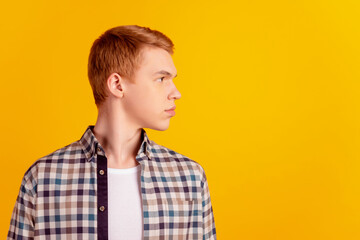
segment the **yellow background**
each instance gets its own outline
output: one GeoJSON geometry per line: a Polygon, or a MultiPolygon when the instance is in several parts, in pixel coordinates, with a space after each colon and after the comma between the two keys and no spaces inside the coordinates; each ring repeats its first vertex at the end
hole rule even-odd
{"type": "Polygon", "coordinates": [[[168,130],[163,132],[146,129],[151,139],[199,162],[206,171],[212,200],[218,239],[271,239],[277,240],[302,239],[360,239],[360,164],[359,160],[360,114],[360,67],[360,2],[356,0],[251,1],[101,1],[28,1],[3,1],[0,9],[1,123],[1,140],[2,153],[0,181],[2,214],[1,220],[1,238],[6,237],[12,211],[24,173],[35,160],[80,138],[89,124],[95,124],[97,113],[87,75],[87,58],[92,42],[108,28],[125,24],[137,24],[162,31],[175,42],[174,62],[179,72],[175,82],[183,97],[176,102],[177,110],[168,130]]]}

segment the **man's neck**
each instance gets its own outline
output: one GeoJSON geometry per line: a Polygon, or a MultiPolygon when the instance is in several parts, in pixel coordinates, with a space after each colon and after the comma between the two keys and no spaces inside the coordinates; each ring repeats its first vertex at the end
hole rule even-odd
{"type": "Polygon", "coordinates": [[[93,132],[95,136],[101,145],[104,149],[108,162],[108,168],[129,168],[138,165],[138,163],[136,160],[136,155],[140,147],[142,141],[141,136],[142,128],[135,128],[129,124],[126,124],[126,119],[120,119],[121,114],[111,116],[107,113],[99,112],[98,118],[94,128],[93,132]]]}

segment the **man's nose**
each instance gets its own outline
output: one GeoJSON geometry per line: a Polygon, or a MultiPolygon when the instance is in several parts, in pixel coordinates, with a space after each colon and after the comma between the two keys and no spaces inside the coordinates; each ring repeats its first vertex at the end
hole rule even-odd
{"type": "Polygon", "coordinates": [[[177,88],[176,87],[174,83],[173,86],[172,90],[169,95],[170,100],[172,98],[179,99],[181,98],[181,94],[177,88]]]}

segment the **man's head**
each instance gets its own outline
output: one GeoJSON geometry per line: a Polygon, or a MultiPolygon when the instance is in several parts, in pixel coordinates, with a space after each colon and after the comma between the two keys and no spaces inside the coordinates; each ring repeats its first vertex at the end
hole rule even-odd
{"type": "Polygon", "coordinates": [[[171,116],[166,110],[174,106],[174,100],[181,98],[180,92],[176,88],[172,80],[177,74],[177,72],[171,57],[173,53],[174,46],[171,40],[163,34],[158,31],[147,28],[134,25],[116,27],[108,30],[104,33],[94,42],[90,52],[88,66],[88,75],[97,107],[99,108],[106,102],[110,101],[118,103],[126,113],[128,119],[140,126],[161,130],[167,128],[166,123],[171,116]],[[149,122],[149,117],[153,122],[149,122]]]}

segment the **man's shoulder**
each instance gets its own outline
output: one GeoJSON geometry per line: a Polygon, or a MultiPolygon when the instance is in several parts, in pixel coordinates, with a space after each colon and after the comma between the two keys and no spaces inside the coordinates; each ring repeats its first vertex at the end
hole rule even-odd
{"type": "Polygon", "coordinates": [[[200,163],[193,159],[172,149],[165,146],[157,143],[151,140],[150,139],[151,146],[152,156],[154,156],[156,161],[160,163],[167,164],[174,166],[182,167],[186,167],[186,169],[192,169],[197,171],[202,175],[204,171],[204,170],[200,163]]]}
{"type": "Polygon", "coordinates": [[[79,142],[80,141],[75,141],[55,150],[51,152],[36,159],[28,169],[25,174],[26,176],[30,173],[35,171],[35,169],[42,165],[57,164],[61,163],[62,164],[68,161],[74,160],[74,159],[83,157],[83,153],[82,155],[83,150],[79,142]]]}
{"type": "Polygon", "coordinates": [[[82,152],[83,151],[79,141],[75,141],[71,143],[55,150],[37,159],[28,167],[23,176],[22,183],[26,189],[30,189],[33,192],[36,187],[39,175],[39,172],[48,171],[50,169],[54,169],[67,162],[69,163],[75,160],[84,158],[82,152]]]}
{"type": "Polygon", "coordinates": [[[56,163],[60,160],[63,164],[63,160],[73,159],[76,157],[80,157],[82,156],[82,152],[83,150],[79,142],[80,141],[76,141],[57,149],[52,152],[45,155],[37,159],[35,163],[56,163]]]}

